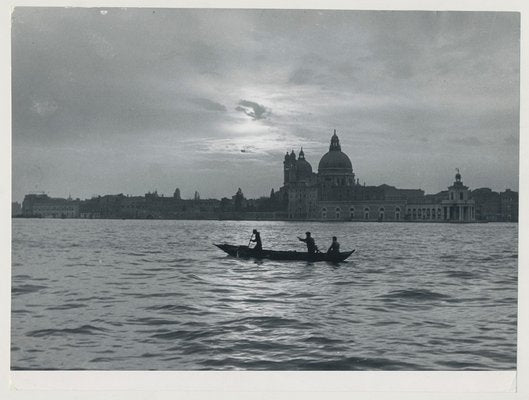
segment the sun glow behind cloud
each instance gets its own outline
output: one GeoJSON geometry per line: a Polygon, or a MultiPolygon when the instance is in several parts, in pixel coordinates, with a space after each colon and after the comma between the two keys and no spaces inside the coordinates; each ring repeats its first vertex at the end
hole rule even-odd
{"type": "Polygon", "coordinates": [[[293,149],[297,151],[301,145],[306,149],[310,149],[321,146],[321,142],[313,141],[309,139],[293,135],[275,132],[268,132],[267,135],[257,134],[247,134],[235,137],[216,139],[208,139],[201,141],[202,146],[199,151],[213,156],[219,154],[236,154],[245,153],[253,155],[268,155],[280,153],[282,154],[293,149]]]}

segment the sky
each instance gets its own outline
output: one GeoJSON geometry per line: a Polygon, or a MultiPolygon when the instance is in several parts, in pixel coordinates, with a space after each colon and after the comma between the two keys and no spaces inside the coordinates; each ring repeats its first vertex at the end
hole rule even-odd
{"type": "Polygon", "coordinates": [[[252,10],[93,8],[17,8],[12,15],[12,200],[21,202],[26,193],[43,191],[53,197],[89,198],[94,195],[121,193],[140,196],[152,190],[170,197],[178,186],[184,198],[192,198],[196,189],[203,198],[231,197],[240,186],[247,198],[260,197],[282,186],[284,152],[302,148],[315,172],[336,128],[343,150],[350,158],[357,178],[368,185],[387,184],[401,188],[419,188],[435,194],[453,183],[456,167],[461,171],[464,183],[471,188],[489,187],[497,191],[518,190],[519,135],[519,14],[503,12],[463,12],[252,10]]]}

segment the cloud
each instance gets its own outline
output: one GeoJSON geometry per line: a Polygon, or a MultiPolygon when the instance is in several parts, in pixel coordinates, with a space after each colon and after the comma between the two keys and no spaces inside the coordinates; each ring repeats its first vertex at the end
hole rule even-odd
{"type": "Polygon", "coordinates": [[[240,111],[256,120],[264,119],[270,115],[271,111],[264,106],[259,104],[255,102],[244,100],[240,100],[238,104],[240,104],[234,110],[240,111]]]}
{"type": "Polygon", "coordinates": [[[143,175],[149,162],[157,162],[172,173],[157,179],[173,191],[176,183],[185,191],[223,196],[230,184],[241,186],[249,196],[262,193],[259,188],[281,185],[281,162],[285,151],[302,147],[312,167],[327,150],[333,127],[337,129],[343,150],[349,155],[360,178],[369,184],[378,182],[436,192],[446,185],[440,171],[460,159],[468,160],[464,170],[477,172],[468,185],[479,185],[478,178],[487,174],[491,187],[517,186],[519,121],[519,15],[515,13],[475,12],[414,12],[199,9],[111,9],[103,16],[102,9],[15,7],[12,26],[12,64],[13,154],[13,196],[18,200],[37,183],[57,195],[72,193],[81,196],[117,190],[132,193],[146,193],[156,179],[143,175]],[[237,170],[241,163],[250,170],[254,162],[271,165],[260,177],[237,170]],[[42,177],[28,172],[35,164],[41,166],[42,177]],[[70,157],[90,151],[90,158],[70,157]],[[96,181],[90,171],[96,168],[100,179],[96,181]],[[212,172],[197,173],[206,164],[212,172]]]}
{"type": "Polygon", "coordinates": [[[226,107],[223,105],[214,101],[210,100],[206,98],[195,98],[191,100],[191,101],[207,110],[212,111],[227,111],[226,107]]]}
{"type": "Polygon", "coordinates": [[[295,70],[291,73],[291,74],[288,81],[291,83],[298,85],[302,85],[307,84],[314,83],[314,72],[311,70],[307,68],[299,68],[295,70]]]}

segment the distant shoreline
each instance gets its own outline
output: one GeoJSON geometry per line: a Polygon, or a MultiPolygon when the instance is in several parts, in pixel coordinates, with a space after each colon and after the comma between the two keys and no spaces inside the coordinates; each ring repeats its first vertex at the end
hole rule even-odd
{"type": "Polygon", "coordinates": [[[11,219],[31,219],[54,220],[126,220],[149,221],[164,221],[168,220],[187,221],[235,221],[276,222],[295,222],[328,223],[412,223],[423,223],[446,224],[475,224],[498,223],[509,223],[518,224],[518,221],[454,221],[432,220],[401,220],[397,221],[393,220],[386,220],[382,221],[372,220],[362,220],[358,219],[352,220],[335,220],[301,219],[278,219],[232,218],[147,218],[122,218],[118,217],[100,218],[54,218],[44,217],[22,216],[12,216],[11,219]]]}

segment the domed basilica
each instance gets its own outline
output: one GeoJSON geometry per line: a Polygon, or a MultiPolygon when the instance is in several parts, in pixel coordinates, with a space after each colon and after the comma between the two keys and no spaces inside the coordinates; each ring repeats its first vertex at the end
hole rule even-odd
{"type": "Polygon", "coordinates": [[[330,142],[329,151],[323,155],[318,164],[318,173],[313,172],[312,166],[306,159],[302,147],[297,158],[293,150],[284,156],[284,184],[280,190],[287,204],[288,219],[341,220],[388,220],[392,221],[409,220],[470,221],[474,220],[474,201],[470,199],[468,188],[462,185],[459,170],[454,185],[449,188],[450,199],[445,191],[434,195],[425,195],[422,189],[398,189],[389,185],[371,186],[361,185],[354,172],[350,158],[341,149],[340,141],[335,130],[330,142]],[[458,193],[452,193],[457,189],[458,193]]]}

